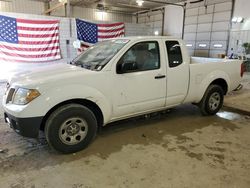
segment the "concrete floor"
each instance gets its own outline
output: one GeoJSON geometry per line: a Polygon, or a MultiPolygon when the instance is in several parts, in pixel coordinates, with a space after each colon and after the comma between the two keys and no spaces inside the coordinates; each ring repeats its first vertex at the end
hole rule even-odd
{"type": "MultiPolygon", "coordinates": [[[[222,111],[211,117],[202,117],[198,109],[191,105],[183,105],[168,112],[155,114],[146,119],[141,117],[111,124],[98,133],[96,140],[85,150],[78,153],[67,155],[61,155],[51,150],[47,145],[42,134],[39,140],[23,138],[15,133],[4,123],[2,109],[0,105],[0,187],[22,188],[26,187],[35,188],[43,187],[100,188],[153,187],[151,188],[184,187],[229,188],[233,187],[250,188],[250,117],[226,111],[222,111]]],[[[0,98],[2,98],[4,85],[0,84],[0,98]]]]}
{"type": "Polygon", "coordinates": [[[250,115],[250,72],[246,72],[248,73],[245,73],[241,82],[243,86],[243,87],[241,90],[229,93],[226,97],[224,101],[224,106],[229,107],[227,108],[235,111],[249,115],[250,115]]]}

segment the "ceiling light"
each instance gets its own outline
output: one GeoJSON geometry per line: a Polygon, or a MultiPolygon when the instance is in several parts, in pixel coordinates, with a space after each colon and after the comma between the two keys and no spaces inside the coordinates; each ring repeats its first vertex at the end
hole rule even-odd
{"type": "Polygon", "coordinates": [[[207,44],[199,44],[199,47],[203,48],[207,47],[207,44]]]}
{"type": "Polygon", "coordinates": [[[144,2],[143,0],[136,0],[136,3],[139,5],[137,6],[142,6],[144,2]]]}
{"type": "Polygon", "coordinates": [[[236,23],[237,21],[237,17],[233,17],[232,20],[233,23],[236,23]]]}
{"type": "Polygon", "coordinates": [[[244,18],[240,17],[233,17],[232,20],[233,23],[242,23],[244,20],[244,18]]]}
{"type": "Polygon", "coordinates": [[[213,46],[216,48],[222,48],[224,46],[221,44],[214,44],[213,46]]]}
{"type": "Polygon", "coordinates": [[[242,23],[243,22],[243,18],[242,17],[238,17],[237,19],[237,23],[242,23]]]}
{"type": "Polygon", "coordinates": [[[156,37],[157,36],[159,35],[159,31],[155,31],[154,33],[156,37]]]}

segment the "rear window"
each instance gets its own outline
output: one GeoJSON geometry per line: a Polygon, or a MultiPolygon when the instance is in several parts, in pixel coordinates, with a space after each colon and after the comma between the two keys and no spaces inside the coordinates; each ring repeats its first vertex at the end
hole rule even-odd
{"type": "Polygon", "coordinates": [[[176,67],[182,64],[183,62],[181,49],[178,41],[167,41],[165,42],[166,46],[168,55],[169,65],[170,68],[176,67]]]}

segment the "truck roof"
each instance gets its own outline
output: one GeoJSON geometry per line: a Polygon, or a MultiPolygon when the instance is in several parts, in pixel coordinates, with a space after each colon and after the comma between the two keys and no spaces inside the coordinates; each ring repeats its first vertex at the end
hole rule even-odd
{"type": "MultiPolygon", "coordinates": [[[[141,39],[173,39],[180,40],[175,37],[171,36],[127,36],[129,37],[124,37],[120,38],[121,39],[138,40],[141,39]]],[[[113,38],[115,39],[119,39],[119,38],[113,38]]]]}

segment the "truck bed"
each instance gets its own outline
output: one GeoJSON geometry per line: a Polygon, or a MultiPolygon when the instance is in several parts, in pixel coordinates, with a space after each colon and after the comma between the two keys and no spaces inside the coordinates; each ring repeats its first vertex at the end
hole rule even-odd
{"type": "Polygon", "coordinates": [[[191,64],[206,63],[226,63],[238,61],[238,60],[229,59],[213,58],[197,57],[191,57],[190,65],[191,64]]]}
{"type": "Polygon", "coordinates": [[[225,78],[227,78],[226,82],[231,84],[229,85],[228,86],[228,91],[231,91],[237,87],[241,78],[240,75],[240,68],[239,64],[243,62],[239,60],[224,59],[214,58],[192,57],[191,56],[190,65],[190,82],[188,94],[186,99],[185,102],[190,101],[194,101],[198,102],[200,101],[202,96],[206,89],[204,86],[208,85],[207,81],[211,80],[215,80],[217,79],[216,75],[224,75],[225,78]]]}

